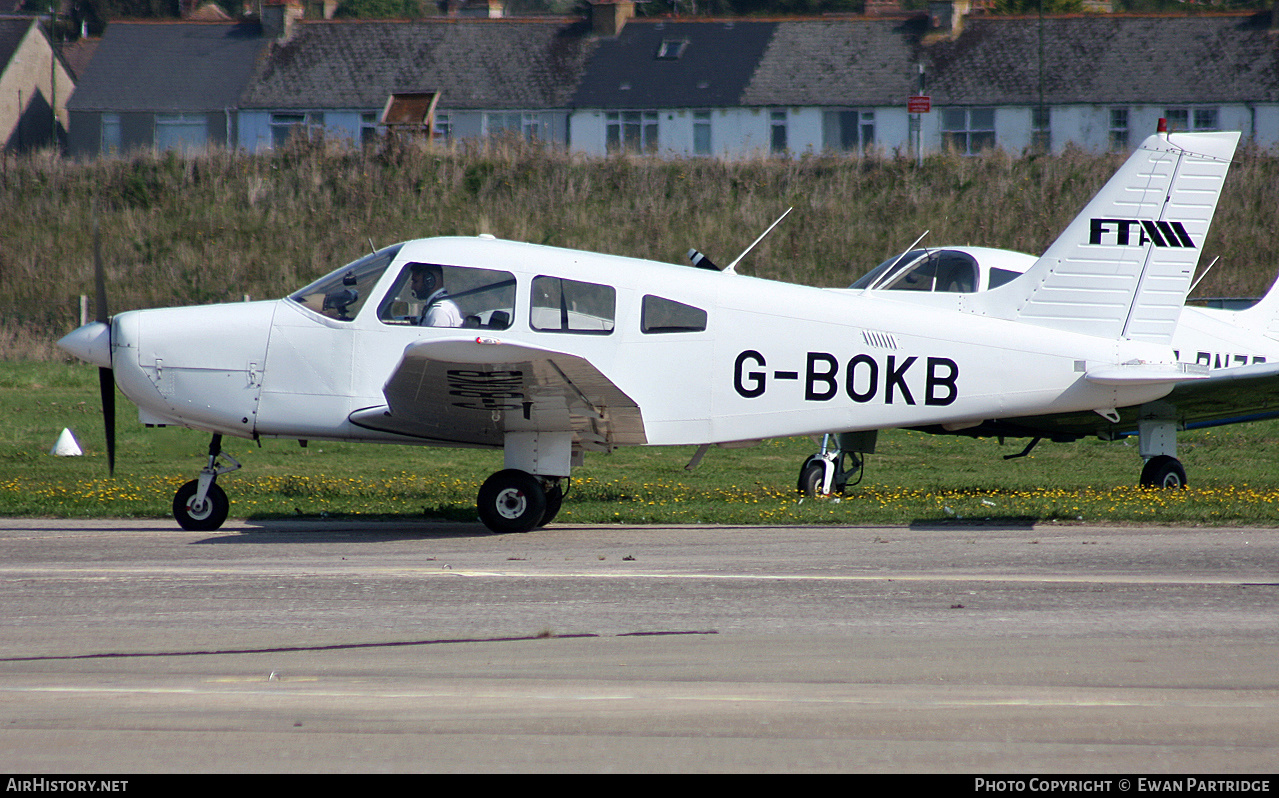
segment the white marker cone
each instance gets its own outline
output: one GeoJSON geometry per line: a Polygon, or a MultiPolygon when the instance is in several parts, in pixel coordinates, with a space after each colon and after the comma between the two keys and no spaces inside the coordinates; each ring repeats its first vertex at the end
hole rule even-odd
{"type": "Polygon", "coordinates": [[[68,428],[64,428],[59,436],[50,453],[59,456],[81,456],[83,452],[74,435],[68,428]]]}

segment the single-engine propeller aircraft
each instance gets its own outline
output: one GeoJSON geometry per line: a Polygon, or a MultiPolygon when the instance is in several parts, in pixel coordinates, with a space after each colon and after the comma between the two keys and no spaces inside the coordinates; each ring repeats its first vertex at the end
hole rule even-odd
{"type": "Polygon", "coordinates": [[[105,395],[112,377],[146,424],[186,426],[212,433],[206,466],[174,496],[174,515],[185,529],[217,529],[228,515],[228,500],[216,478],[240,466],[222,448],[223,437],[325,439],[503,449],[505,467],[485,480],[478,494],[479,516],[491,531],[524,532],[551,521],[560,507],[566,480],[585,454],[631,445],[729,445],[768,438],[901,427],[971,426],[992,418],[1092,412],[1112,419],[1120,408],[1155,402],[1181,382],[1207,377],[1206,367],[1178,363],[1169,344],[1238,139],[1237,132],[1150,136],[1024,276],[945,308],[886,300],[883,292],[820,289],[742,276],[699,257],[699,268],[491,239],[450,237],[410,241],[374,252],[277,301],[123,312],[88,324],[61,340],[64,349],[101,368],[105,395]]]}
{"type": "MultiPolygon", "coordinates": [[[[1139,483],[1146,487],[1183,488],[1187,483],[1185,468],[1176,457],[1176,435],[1179,430],[1211,427],[1279,417],[1279,284],[1278,280],[1260,301],[1242,310],[1184,305],[1171,342],[1177,360],[1209,369],[1209,377],[1179,381],[1167,395],[1148,403],[1117,408],[1116,416],[1077,411],[984,419],[976,424],[912,425],[913,429],[934,434],[1031,439],[1025,449],[1004,459],[1026,456],[1041,439],[1065,443],[1094,435],[1106,441],[1137,435],[1144,463],[1139,483]]],[[[962,309],[966,295],[999,287],[1028,271],[1038,260],[1035,256],[1007,250],[962,246],[914,249],[888,259],[852,284],[849,290],[928,307],[962,309]]],[[[865,455],[874,451],[875,432],[824,435],[822,449],[803,462],[797,490],[808,495],[839,493],[863,469],[865,455]]],[[[1146,238],[1151,246],[1176,247],[1197,243],[1185,229],[1170,223],[1128,228],[1130,241],[1146,238]]],[[[1096,226],[1100,234],[1124,235],[1121,220],[1103,220],[1096,226]]]]}

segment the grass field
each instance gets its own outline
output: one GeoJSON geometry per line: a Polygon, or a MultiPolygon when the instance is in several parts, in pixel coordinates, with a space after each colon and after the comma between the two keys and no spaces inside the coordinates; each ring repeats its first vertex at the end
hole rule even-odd
{"type": "MultiPolygon", "coordinates": [[[[975,159],[937,153],[917,168],[914,159],[887,152],[864,158],[824,155],[734,161],[617,157],[590,159],[511,141],[502,146],[441,149],[400,146],[353,151],[303,139],[270,154],[215,152],[186,158],[155,153],[81,163],[39,156],[0,160],[0,359],[61,359],[52,343],[79,324],[79,296],[92,293],[91,207],[97,205],[103,233],[102,250],[112,311],[283,296],[378,246],[426,236],[489,233],[502,238],[687,264],[685,253],[694,246],[719,263],[730,261],[788,207],[795,211],[740,264],[744,274],[812,285],[844,287],[930,230],[925,246],[972,244],[1041,253],[1127,157],[1121,153],[1010,156],[996,151],[975,159]]],[[[1196,290],[1197,296],[1256,296],[1271,285],[1279,260],[1279,238],[1270,233],[1279,207],[1279,153],[1245,146],[1237,153],[1199,267],[1221,258],[1196,290]]]]}
{"type": "MultiPolygon", "coordinates": [[[[840,500],[801,500],[794,490],[799,466],[816,445],[807,439],[774,440],[750,449],[713,449],[693,473],[684,469],[694,453],[691,447],[622,449],[610,455],[591,455],[576,472],[557,523],[621,524],[882,524],[1080,522],[1228,525],[1270,525],[1279,514],[1279,422],[1262,422],[1180,434],[1178,448],[1193,487],[1183,491],[1147,491],[1134,487],[1141,465],[1135,441],[1040,444],[1029,457],[1005,462],[1001,456],[1019,451],[1026,442],[939,437],[906,431],[882,432],[877,452],[869,458],[864,480],[840,500]]],[[[136,409],[120,396],[117,409],[118,460],[115,478],[108,478],[94,367],[60,363],[0,363],[0,411],[7,422],[0,433],[0,516],[167,517],[174,491],[202,467],[208,436],[185,429],[144,429],[136,420],[136,409]],[[86,452],[79,458],[48,454],[63,427],[72,428],[86,452]]],[[[313,442],[304,449],[294,440],[228,440],[224,445],[245,467],[219,479],[232,500],[232,518],[339,517],[474,520],[478,485],[502,464],[500,452],[313,442]]]]}

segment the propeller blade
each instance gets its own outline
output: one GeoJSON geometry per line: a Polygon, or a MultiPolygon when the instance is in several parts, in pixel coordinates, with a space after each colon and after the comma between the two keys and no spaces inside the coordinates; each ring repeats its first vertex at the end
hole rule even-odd
{"type": "MultiPolygon", "coordinates": [[[[109,476],[114,476],[116,442],[115,437],[115,383],[112,368],[100,367],[99,372],[100,393],[109,472],[109,476]]],[[[95,317],[97,321],[108,325],[108,341],[109,339],[109,314],[106,295],[105,274],[101,252],[101,237],[97,199],[93,201],[92,222],[95,295],[95,317]]]]}
{"type": "Polygon", "coordinates": [[[99,378],[108,464],[109,476],[114,476],[115,456],[115,384],[112,368],[99,368],[99,378]]]}

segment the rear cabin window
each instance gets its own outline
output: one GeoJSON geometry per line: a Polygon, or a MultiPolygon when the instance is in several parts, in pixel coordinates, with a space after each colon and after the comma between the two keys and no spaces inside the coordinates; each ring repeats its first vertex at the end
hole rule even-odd
{"type": "Polygon", "coordinates": [[[614,287],[548,276],[539,276],[533,280],[530,308],[530,326],[537,331],[588,334],[611,334],[615,325],[616,293],[614,287]]]}
{"type": "Polygon", "coordinates": [[[679,333],[700,332],[707,328],[707,314],[704,310],[676,301],[653,295],[646,295],[642,300],[641,331],[647,334],[679,333]]]}
{"type": "Polygon", "coordinates": [[[411,326],[453,327],[503,330],[510,327],[514,316],[516,279],[513,274],[504,271],[420,262],[411,262],[404,265],[399,276],[379,307],[379,317],[384,324],[411,326]]]}

